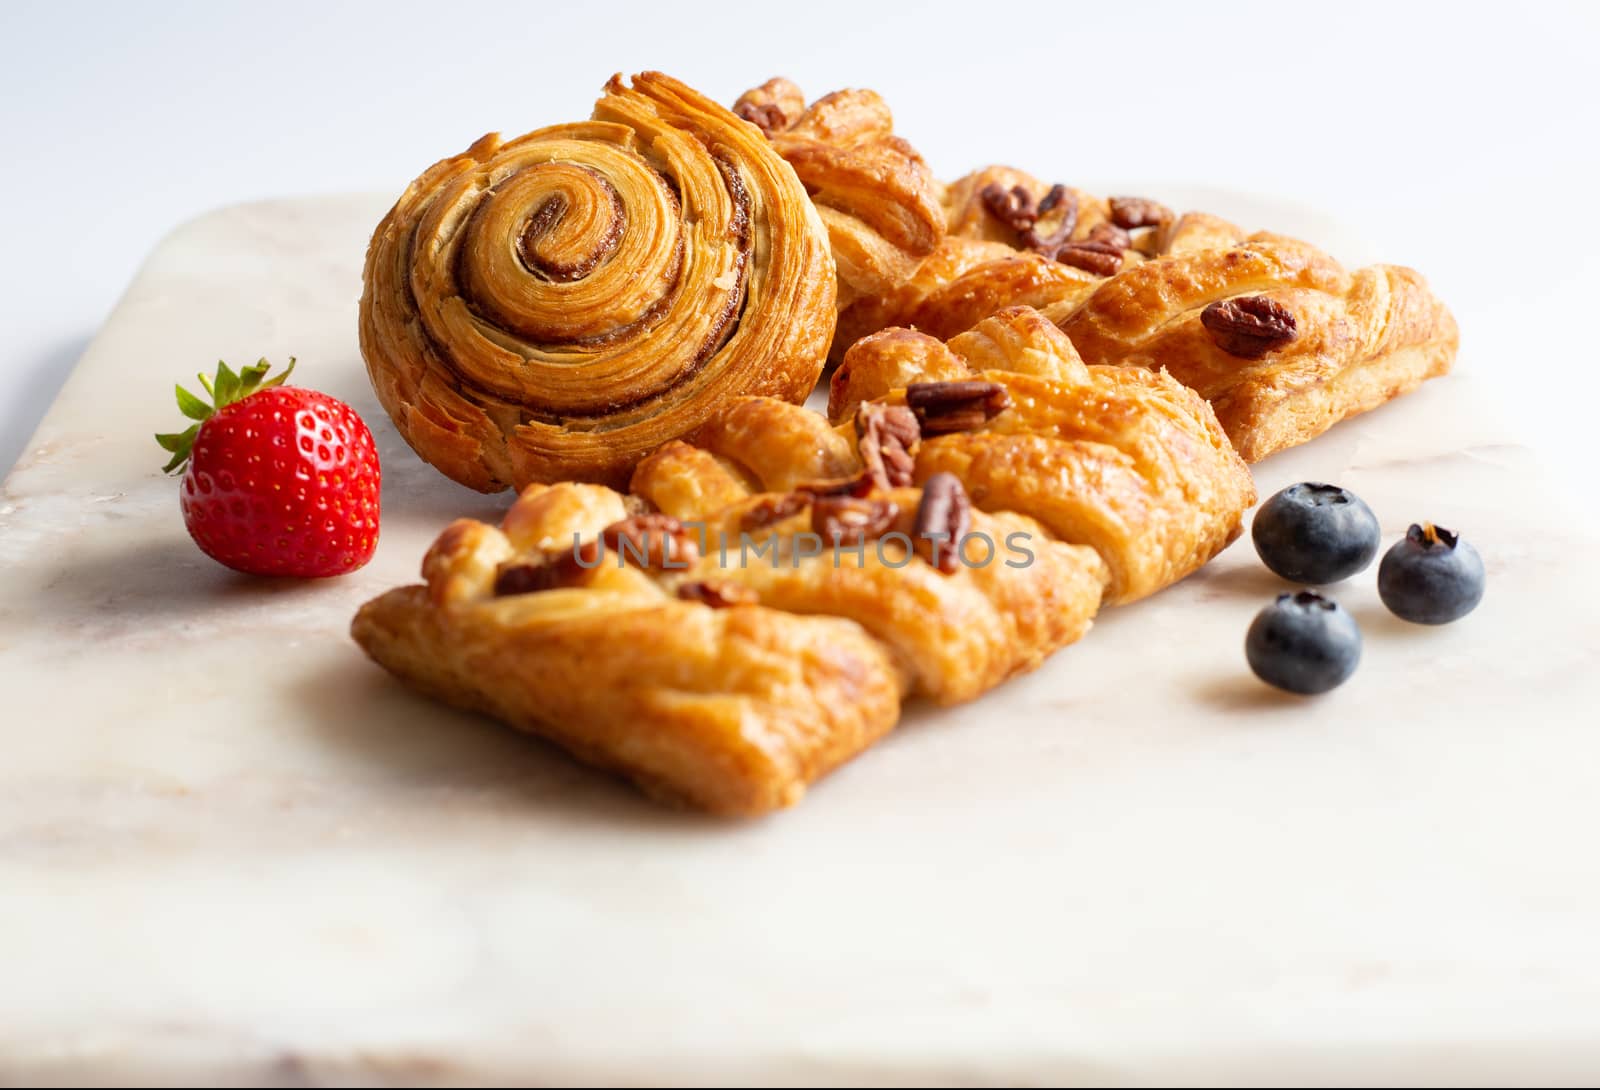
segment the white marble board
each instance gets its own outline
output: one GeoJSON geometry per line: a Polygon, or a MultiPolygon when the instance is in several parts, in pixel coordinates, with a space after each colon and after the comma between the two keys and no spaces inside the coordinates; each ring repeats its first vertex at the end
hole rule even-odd
{"type": "MultiPolygon", "coordinates": [[[[1366,631],[1365,663],[1346,687],[1314,702],[1275,695],[1247,674],[1240,642],[1252,613],[1282,588],[1242,541],[1191,580],[1145,603],[1105,613],[1089,636],[1038,671],[964,708],[912,711],[899,732],[774,818],[734,825],[661,809],[535,742],[412,696],[364,660],[345,632],[359,602],[414,575],[425,544],[453,516],[495,517],[506,501],[455,487],[410,455],[371,396],[356,349],[355,303],[365,238],[388,201],[373,195],[226,208],[183,225],[153,255],[86,354],[0,499],[0,1081],[454,1082],[724,1082],[1573,1081],[1600,1076],[1600,629],[1593,535],[1572,521],[1583,498],[1553,489],[1523,439],[1499,424],[1473,381],[1496,365],[1473,355],[1471,315],[1459,374],[1257,467],[1263,495],[1297,478],[1334,479],[1367,498],[1392,541],[1413,518],[1459,527],[1484,552],[1491,581],[1479,612],[1443,630],[1412,628],[1382,611],[1370,572],[1336,591],[1366,631]],[[176,426],[170,386],[223,357],[236,364],[293,354],[300,379],[352,402],[376,431],[386,471],[382,546],[366,570],[330,583],[261,582],[216,567],[188,542],[151,433],[176,426]]],[[[1373,256],[1357,238],[1293,210],[1212,192],[1206,206],[1322,241],[1346,259],[1373,256]]]]}

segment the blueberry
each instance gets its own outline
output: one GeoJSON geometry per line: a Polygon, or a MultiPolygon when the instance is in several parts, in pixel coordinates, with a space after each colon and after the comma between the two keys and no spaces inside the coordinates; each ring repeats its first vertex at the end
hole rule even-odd
{"type": "Polygon", "coordinates": [[[1263,503],[1252,522],[1252,538],[1259,556],[1270,570],[1288,580],[1299,583],[1324,584],[1340,581],[1365,569],[1377,554],[1381,536],[1378,521],[1369,507],[1346,489],[1328,484],[1306,482],[1288,486],[1263,503]]]}
{"type": "Polygon", "coordinates": [[[1405,537],[1387,551],[1379,567],[1378,587],[1381,600],[1396,615],[1415,624],[1447,624],[1470,613],[1481,601],[1485,585],[1485,569],[1476,548],[1449,530],[1428,523],[1411,525],[1405,537]]]}
{"type": "Polygon", "coordinates": [[[1297,593],[1283,593],[1257,615],[1248,632],[1244,646],[1251,669],[1265,682],[1290,692],[1309,695],[1333,690],[1353,673],[1360,659],[1362,637],[1354,618],[1337,603],[1313,591],[1304,590],[1297,593]]]}

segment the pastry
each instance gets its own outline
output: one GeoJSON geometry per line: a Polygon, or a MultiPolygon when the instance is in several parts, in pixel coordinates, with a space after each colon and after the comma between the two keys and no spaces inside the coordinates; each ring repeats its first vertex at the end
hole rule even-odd
{"type": "Polygon", "coordinates": [[[871,90],[848,89],[827,94],[808,107],[799,88],[788,79],[776,78],[740,96],[733,111],[763,129],[775,149],[795,170],[825,222],[838,272],[837,302],[841,326],[830,353],[835,362],[855,339],[864,316],[849,317],[860,303],[868,307],[910,278],[946,235],[942,187],[915,148],[894,133],[892,114],[883,98],[871,90]]]}
{"type": "Polygon", "coordinates": [[[1016,306],[945,343],[909,328],[882,331],[854,345],[832,377],[828,422],[809,410],[768,399],[743,399],[697,433],[694,444],[673,443],[640,463],[632,491],[674,516],[693,520],[746,492],[786,492],[812,481],[875,473],[883,485],[921,484],[937,474],[954,474],[979,510],[1017,512],[1037,520],[1054,538],[1093,546],[1106,566],[1105,601],[1118,605],[1145,597],[1193,572],[1239,535],[1243,513],[1255,500],[1253,481],[1205,402],[1173,378],[1151,370],[1085,365],[1069,340],[1037,310],[1016,306]],[[872,417],[911,411],[916,433],[895,437],[872,417]],[[904,453],[897,465],[882,465],[886,444],[891,460],[904,453]]]}
{"type": "Polygon", "coordinates": [[[412,448],[446,475],[482,492],[560,479],[624,484],[640,456],[710,420],[729,397],[752,393],[799,400],[809,394],[822,367],[834,322],[836,279],[826,229],[800,182],[756,127],[666,75],[645,72],[628,84],[613,76],[589,121],[542,129],[508,142],[491,133],[460,155],[441,161],[413,182],[377,228],[368,251],[360,313],[361,348],[377,395],[412,448]]]}
{"type": "MultiPolygon", "coordinates": [[[[836,362],[856,340],[881,328],[910,325],[941,338],[953,336],[1006,306],[1027,305],[1041,309],[1070,336],[1087,362],[1164,369],[1210,401],[1230,439],[1248,462],[1307,441],[1344,418],[1365,412],[1450,369],[1459,340],[1455,321],[1418,273],[1386,264],[1349,272],[1306,243],[1267,233],[1252,234],[1206,213],[1176,214],[1156,201],[1129,197],[1102,198],[1063,185],[1047,185],[1019,170],[994,165],[940,189],[945,231],[922,262],[897,280],[886,262],[877,287],[842,293],[839,320],[830,355],[836,362]]],[[[905,208],[903,175],[886,172],[879,199],[887,210],[905,208]]],[[[786,129],[772,127],[774,148],[789,156],[786,129]]],[[[800,100],[798,89],[786,84],[786,118],[800,100]]],[[[858,190],[857,208],[869,198],[858,190]]]]}
{"type": "Polygon", "coordinates": [[[724,814],[754,814],[795,803],[809,784],[889,731],[906,696],[948,703],[970,700],[1082,636],[1101,602],[1138,599],[1192,571],[1236,536],[1254,494],[1249,475],[1203,400],[1168,376],[1140,369],[1086,366],[1060,331],[1033,309],[1011,308],[946,344],[911,330],[888,330],[853,348],[833,382],[833,419],[775,398],[733,400],[689,441],[673,441],[639,463],[628,495],[593,484],[530,485],[497,528],[466,519],[446,529],[423,561],[425,585],[396,589],[364,606],[352,634],[375,660],[420,690],[554,740],[584,761],[625,775],[654,796],[724,814]]]}
{"type": "MultiPolygon", "coordinates": [[[[1416,271],[1383,264],[1349,272],[1310,244],[1265,232],[1248,234],[1219,217],[1196,213],[1177,216],[1153,201],[1123,198],[1101,201],[1071,190],[1062,201],[1077,210],[1076,225],[1054,257],[1035,249],[965,266],[953,276],[914,275],[902,319],[937,335],[949,336],[1011,299],[1037,306],[1066,332],[1086,362],[1164,370],[1208,399],[1237,450],[1250,463],[1310,440],[1342,419],[1370,410],[1449,370],[1459,342],[1455,320],[1416,271]],[[1111,241],[1093,248],[1095,233],[1111,241]]],[[[1044,207],[1052,190],[1016,172],[993,168],[952,185],[946,206],[954,236],[945,245],[964,250],[1010,231],[1024,248],[1038,228],[1019,227],[1028,217],[1005,219],[1008,207],[1044,207]],[[1014,185],[1010,202],[995,196],[1005,181],[1014,185]]]]}
{"type": "MultiPolygon", "coordinates": [[[[1036,563],[1019,569],[998,564],[943,573],[895,541],[842,555],[840,567],[821,549],[796,558],[804,534],[819,522],[816,497],[753,496],[705,521],[707,548],[696,547],[703,531],[658,514],[629,517],[623,496],[602,486],[563,484],[526,488],[499,529],[465,519],[446,529],[424,560],[425,585],[394,590],[362,607],[352,635],[379,663],[426,693],[491,715],[560,744],[582,761],[622,774],[656,798],[727,815],[756,814],[795,803],[809,783],[870,745],[897,722],[902,694],[919,691],[947,701],[972,697],[1082,633],[1099,602],[1101,566],[1093,551],[1048,540],[1022,515],[973,516],[973,528],[1000,538],[1018,532],[1034,536],[1036,563]],[[743,531],[764,553],[741,566],[720,564],[716,544],[720,532],[736,551],[743,531]],[[589,570],[575,563],[573,534],[586,544],[608,538],[611,546],[589,570]],[[648,564],[619,551],[622,537],[644,541],[648,564]]],[[[912,533],[922,494],[902,488],[874,497],[884,520],[872,533],[912,533]]]]}

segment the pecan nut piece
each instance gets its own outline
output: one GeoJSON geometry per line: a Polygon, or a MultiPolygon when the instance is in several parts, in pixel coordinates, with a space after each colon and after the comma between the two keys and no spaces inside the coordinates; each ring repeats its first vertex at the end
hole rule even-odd
{"type": "Polygon", "coordinates": [[[755,604],[759,603],[759,595],[751,588],[738,583],[724,582],[693,581],[680,584],[676,595],[681,600],[701,602],[715,609],[730,608],[738,605],[755,604]]]}
{"type": "Polygon", "coordinates": [[[735,110],[737,116],[756,125],[769,137],[774,133],[787,128],[788,120],[783,110],[775,103],[762,103],[746,102],[738,105],[735,110]]]}
{"type": "Polygon", "coordinates": [[[513,560],[502,562],[496,569],[493,593],[496,597],[523,595],[579,585],[587,580],[588,570],[578,563],[574,551],[547,554],[533,560],[513,560]]]}
{"type": "Polygon", "coordinates": [[[1063,185],[1055,184],[1038,204],[1035,222],[1021,234],[1021,242],[1027,248],[1048,257],[1053,257],[1056,251],[1068,241],[1077,225],[1078,213],[1078,202],[1076,196],[1063,185]],[[1041,231],[1040,226],[1048,216],[1054,221],[1054,226],[1047,231],[1041,231]],[[1051,215],[1058,207],[1062,210],[1055,215],[1051,215]]]}
{"type": "Polygon", "coordinates": [[[1156,226],[1169,221],[1173,218],[1171,211],[1165,206],[1155,201],[1143,198],[1129,197],[1113,197],[1108,200],[1112,223],[1121,228],[1132,229],[1149,226],[1156,226]]]}
{"type": "Polygon", "coordinates": [[[1201,312],[1201,323],[1219,348],[1231,355],[1246,359],[1259,359],[1275,349],[1292,342],[1297,337],[1297,324],[1294,314],[1281,304],[1265,296],[1258,295],[1215,301],[1201,312]]]}
{"type": "Polygon", "coordinates": [[[1122,248],[1109,242],[1087,240],[1069,243],[1059,249],[1054,256],[1056,261],[1102,276],[1113,276],[1120,268],[1123,261],[1122,248]]]}
{"type": "Polygon", "coordinates": [[[933,475],[925,484],[914,523],[915,547],[918,554],[943,573],[951,574],[959,567],[961,542],[971,529],[971,501],[960,480],[952,474],[946,472],[933,475]]]}
{"type": "Polygon", "coordinates": [[[860,498],[870,494],[875,486],[875,480],[869,472],[865,470],[849,478],[803,483],[796,485],[794,491],[806,500],[822,497],[847,496],[860,498]]]}
{"type": "Polygon", "coordinates": [[[739,524],[740,530],[746,532],[765,529],[803,511],[809,502],[809,496],[792,492],[762,497],[757,503],[742,514],[739,524]]]}
{"type": "Polygon", "coordinates": [[[980,426],[1011,405],[1009,394],[1000,383],[976,380],[911,383],[905,390],[906,404],[916,416],[923,435],[936,435],[967,430],[980,426]]]}
{"type": "MultiPolygon", "coordinates": [[[[648,570],[663,569],[681,569],[693,564],[700,556],[696,535],[678,519],[661,512],[632,516],[612,524],[601,531],[598,541],[604,548],[617,554],[623,563],[630,563],[648,570]]],[[[585,559],[598,559],[598,550],[590,550],[585,559]]]]}
{"type": "Polygon", "coordinates": [[[979,196],[987,211],[999,221],[1019,234],[1031,228],[1038,218],[1039,212],[1031,195],[1023,186],[1017,185],[1008,190],[997,183],[989,183],[980,190],[979,196]]]}
{"type": "Polygon", "coordinates": [[[1051,257],[1070,238],[1078,220],[1078,202],[1075,194],[1060,184],[1053,185],[1044,197],[1036,203],[1027,189],[1020,185],[1007,190],[997,183],[989,183],[979,192],[980,199],[989,213],[1016,233],[1020,247],[1051,257]],[[1054,223],[1046,231],[1040,228],[1041,221],[1048,217],[1054,223]]]}
{"type": "Polygon", "coordinates": [[[869,477],[877,488],[883,489],[908,486],[913,482],[914,450],[921,437],[921,426],[914,412],[907,407],[864,403],[858,409],[855,419],[859,454],[869,477]]]}
{"type": "Polygon", "coordinates": [[[827,543],[837,546],[846,545],[853,546],[881,536],[893,527],[899,516],[899,508],[888,500],[865,499],[844,495],[818,497],[812,504],[812,529],[827,543]]]}
{"type": "Polygon", "coordinates": [[[1103,222],[1094,226],[1089,232],[1084,241],[1103,243],[1114,246],[1121,251],[1132,248],[1133,243],[1128,231],[1110,222],[1103,222]]]}

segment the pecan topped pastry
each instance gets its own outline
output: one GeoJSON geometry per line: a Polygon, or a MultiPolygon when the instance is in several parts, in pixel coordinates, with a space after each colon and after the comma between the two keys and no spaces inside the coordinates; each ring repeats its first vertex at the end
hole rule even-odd
{"type": "MultiPolygon", "coordinates": [[[[989,166],[939,187],[944,227],[928,252],[925,229],[918,238],[919,263],[878,263],[877,276],[840,295],[841,307],[830,358],[838,362],[859,339],[885,328],[909,327],[944,339],[1006,308],[1022,305],[1040,309],[1072,338],[1088,362],[1166,370],[1211,402],[1232,442],[1249,462],[1306,441],[1343,419],[1366,411],[1450,369],[1459,341],[1455,321],[1415,271],[1384,265],[1348,272],[1306,244],[1267,233],[1250,233],[1204,212],[1182,214],[1143,195],[1100,196],[1006,166],[989,166]]],[[[904,179],[927,171],[907,146],[899,154],[908,174],[859,175],[847,192],[856,211],[869,207],[874,189],[883,215],[909,210],[904,179]]],[[[861,244],[830,232],[841,268],[861,244]]],[[[746,96],[751,109],[774,98],[769,85],[746,96]]],[[[785,117],[803,101],[790,83],[785,117]]],[[[812,134],[824,143],[833,138],[824,126],[812,134]]],[[[773,147],[791,157],[776,135],[773,147]]]]}
{"type": "Polygon", "coordinates": [[[855,346],[834,378],[833,423],[819,413],[774,398],[739,398],[688,441],[671,442],[639,463],[627,497],[602,486],[567,484],[525,489],[499,529],[467,520],[448,527],[424,560],[425,585],[394,590],[363,607],[352,630],[372,658],[422,690],[552,739],[586,761],[624,774],[654,795],[724,814],[754,814],[794,803],[812,781],[869,746],[896,723],[902,699],[919,696],[946,703],[972,699],[1084,635],[1102,602],[1128,602],[1183,578],[1232,540],[1254,495],[1249,475],[1204,402],[1173,379],[1139,369],[1086,366],[1065,336],[1036,311],[1015,307],[946,344],[911,330],[886,331],[855,346]]]}
{"type": "Polygon", "coordinates": [[[585,762],[619,773],[659,799],[727,815],[757,814],[796,803],[810,783],[872,744],[897,722],[902,697],[917,693],[945,703],[971,699],[1083,634],[1099,603],[1104,568],[1092,549],[1051,540],[1024,515],[972,515],[972,530],[998,542],[1031,541],[1032,563],[944,569],[927,562],[909,544],[923,495],[918,489],[894,489],[865,500],[845,496],[810,500],[823,530],[842,529],[839,549],[825,548],[804,520],[741,538],[739,506],[703,518],[710,539],[747,552],[742,563],[720,564],[714,548],[682,572],[603,560],[580,586],[557,582],[509,595],[495,573],[517,570],[524,547],[543,539],[576,536],[580,544],[597,541],[621,506],[621,495],[597,486],[561,485],[525,489],[501,528],[465,520],[446,530],[424,561],[426,584],[394,590],[363,606],[351,628],[356,641],[384,667],[432,695],[491,714],[561,745],[585,762]]]}

